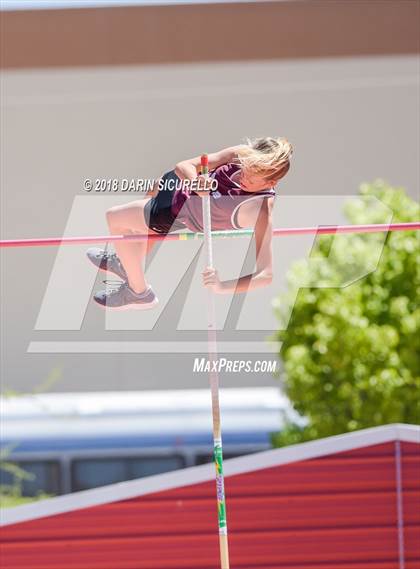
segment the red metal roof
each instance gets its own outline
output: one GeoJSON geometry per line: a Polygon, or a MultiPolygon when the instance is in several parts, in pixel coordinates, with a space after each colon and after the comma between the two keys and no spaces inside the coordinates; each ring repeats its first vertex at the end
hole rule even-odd
{"type": "MultiPolygon", "coordinates": [[[[419,429],[406,426],[389,426],[267,452],[226,462],[226,487],[231,569],[420,569],[420,478],[419,429]]],[[[19,507],[3,516],[1,569],[218,569],[219,563],[215,486],[209,466],[201,467],[53,499],[42,503],[19,507]],[[143,492],[148,485],[168,488],[160,491],[143,492]],[[189,484],[193,476],[206,480],[189,484]],[[170,482],[176,476],[176,486],[170,482]]]]}

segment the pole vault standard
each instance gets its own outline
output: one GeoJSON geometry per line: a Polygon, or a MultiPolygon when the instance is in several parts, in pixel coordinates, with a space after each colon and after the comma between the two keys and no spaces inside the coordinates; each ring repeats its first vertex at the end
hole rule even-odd
{"type": "MultiPolygon", "coordinates": [[[[229,569],[230,565],[229,560],[227,523],[226,514],[226,504],[224,486],[222,441],[219,396],[219,380],[218,371],[213,367],[217,367],[217,340],[215,306],[214,292],[209,288],[207,292],[208,327],[208,351],[210,367],[210,372],[209,376],[211,392],[213,428],[214,460],[216,471],[216,479],[218,514],[219,540],[220,551],[221,569],[229,569]]],[[[213,258],[210,195],[205,195],[202,200],[203,226],[207,268],[213,268],[213,258]]],[[[208,176],[208,155],[204,153],[201,157],[201,173],[207,180],[208,176]]]]}
{"type": "MultiPolygon", "coordinates": [[[[177,241],[203,239],[204,233],[183,232],[168,234],[152,234],[89,236],[17,239],[5,240],[0,240],[0,248],[17,247],[26,247],[72,245],[101,243],[125,241],[142,241],[146,240],[169,241],[177,241]]],[[[351,225],[325,225],[305,227],[273,229],[272,237],[315,234],[319,235],[332,234],[353,234],[420,230],[420,221],[389,224],[351,225]]],[[[253,229],[242,229],[238,230],[216,231],[211,232],[211,238],[224,238],[247,237],[253,235],[253,229]]]]}

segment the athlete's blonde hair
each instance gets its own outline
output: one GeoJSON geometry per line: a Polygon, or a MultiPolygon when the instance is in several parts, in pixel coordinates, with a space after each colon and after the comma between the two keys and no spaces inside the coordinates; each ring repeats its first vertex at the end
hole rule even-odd
{"type": "Polygon", "coordinates": [[[266,180],[276,182],[286,175],[290,167],[290,158],[293,152],[293,147],[287,139],[283,138],[261,137],[263,138],[247,139],[247,144],[242,145],[238,150],[237,155],[242,168],[246,171],[260,175],[266,180]]]}

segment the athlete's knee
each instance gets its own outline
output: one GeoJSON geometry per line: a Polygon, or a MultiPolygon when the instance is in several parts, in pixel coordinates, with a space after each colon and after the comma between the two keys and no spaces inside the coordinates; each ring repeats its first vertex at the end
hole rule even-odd
{"type": "Polygon", "coordinates": [[[113,230],[136,231],[140,230],[141,210],[136,203],[126,204],[112,207],[106,211],[106,217],[109,228],[110,226],[113,230]]]}

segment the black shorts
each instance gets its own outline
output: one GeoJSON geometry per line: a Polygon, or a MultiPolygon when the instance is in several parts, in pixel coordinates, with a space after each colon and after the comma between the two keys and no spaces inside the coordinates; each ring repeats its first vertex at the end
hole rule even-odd
{"type": "MultiPolygon", "coordinates": [[[[172,203],[174,192],[167,189],[163,189],[158,192],[156,196],[150,199],[144,208],[144,213],[146,222],[149,228],[158,233],[164,234],[183,229],[185,229],[185,225],[176,218],[172,212],[172,203]]],[[[169,179],[173,179],[178,183],[180,180],[174,171],[166,172],[162,177],[164,180],[169,179]]]]}

